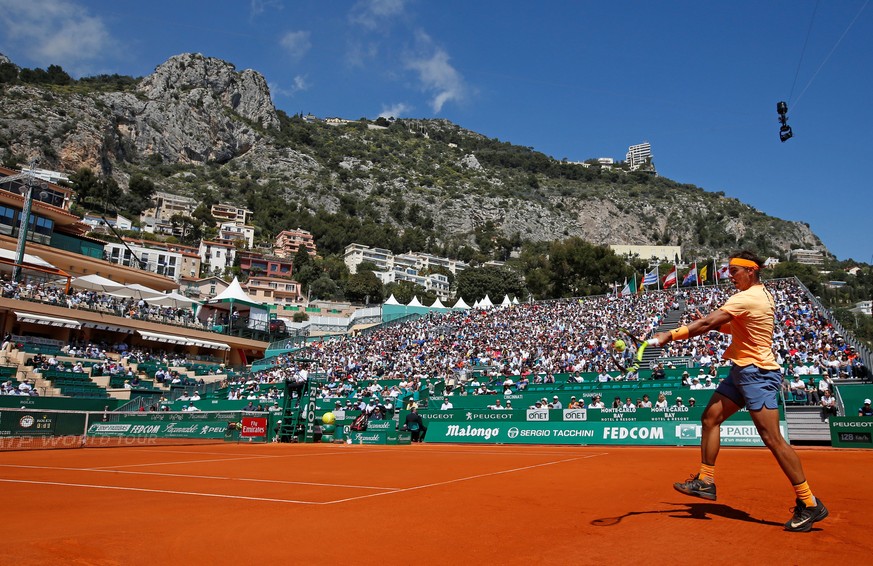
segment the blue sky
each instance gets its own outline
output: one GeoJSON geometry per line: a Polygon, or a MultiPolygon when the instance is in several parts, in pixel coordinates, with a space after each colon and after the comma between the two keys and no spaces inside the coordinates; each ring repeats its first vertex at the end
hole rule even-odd
{"type": "Polygon", "coordinates": [[[533,148],[559,159],[624,158],[628,145],[650,141],[657,171],[669,178],[727,194],[775,217],[806,222],[838,258],[873,262],[870,130],[873,120],[873,7],[865,0],[599,2],[490,0],[364,0],[358,1],[292,0],[151,0],[147,2],[83,0],[0,0],[0,50],[20,66],[37,67],[59,64],[76,77],[107,72],[143,77],[172,55],[195,51],[264,73],[277,108],[320,116],[444,118],[490,137],[533,148]],[[787,100],[794,139],[779,143],[776,102],[787,100]]]}

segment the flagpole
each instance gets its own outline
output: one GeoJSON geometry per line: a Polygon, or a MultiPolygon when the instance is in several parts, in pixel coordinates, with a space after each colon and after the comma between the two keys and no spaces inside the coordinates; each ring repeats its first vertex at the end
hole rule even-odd
{"type": "Polygon", "coordinates": [[[660,264],[656,265],[656,280],[657,290],[660,291],[660,278],[659,269],[659,265],[660,264]]]}

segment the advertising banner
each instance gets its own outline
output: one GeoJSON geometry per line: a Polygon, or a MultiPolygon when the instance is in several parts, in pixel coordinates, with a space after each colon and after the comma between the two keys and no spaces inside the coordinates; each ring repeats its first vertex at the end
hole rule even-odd
{"type": "Polygon", "coordinates": [[[240,413],[226,412],[192,412],[190,413],[154,413],[112,414],[109,421],[90,424],[87,432],[88,436],[141,437],[175,438],[223,438],[227,435],[232,435],[233,429],[228,425],[240,421],[240,413]]]}
{"type": "MultiPolygon", "coordinates": [[[[665,446],[700,445],[701,426],[693,422],[644,421],[610,422],[599,421],[569,422],[501,422],[473,421],[468,423],[432,422],[428,426],[426,441],[432,443],[551,444],[614,445],[661,445],[665,446]]],[[[721,429],[721,441],[723,446],[764,446],[753,424],[739,421],[734,424],[724,423],[721,429]]],[[[785,434],[785,423],[781,421],[780,426],[785,434]]]]}
{"type": "Polygon", "coordinates": [[[266,437],[267,433],[267,417],[243,417],[241,422],[242,426],[240,437],[247,438],[266,437]]]}
{"type": "Polygon", "coordinates": [[[832,445],[836,447],[857,448],[873,448],[873,419],[862,417],[832,417],[829,419],[832,445]]]}

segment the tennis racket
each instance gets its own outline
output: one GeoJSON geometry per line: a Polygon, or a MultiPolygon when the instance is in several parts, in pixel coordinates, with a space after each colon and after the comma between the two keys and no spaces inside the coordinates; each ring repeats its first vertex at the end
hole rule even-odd
{"type": "Polygon", "coordinates": [[[627,329],[619,326],[618,331],[625,336],[626,336],[636,349],[633,361],[627,368],[627,370],[637,374],[642,364],[644,352],[649,345],[655,345],[656,343],[651,340],[642,340],[627,329]]]}

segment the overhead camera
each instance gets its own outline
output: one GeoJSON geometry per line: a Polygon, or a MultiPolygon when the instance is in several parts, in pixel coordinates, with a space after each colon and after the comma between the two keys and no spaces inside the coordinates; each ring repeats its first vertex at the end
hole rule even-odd
{"type": "Polygon", "coordinates": [[[787,115],[788,107],[787,102],[781,101],[777,103],[777,112],[779,115],[779,121],[781,125],[779,134],[781,142],[785,142],[793,136],[792,128],[787,123],[787,115]]]}

